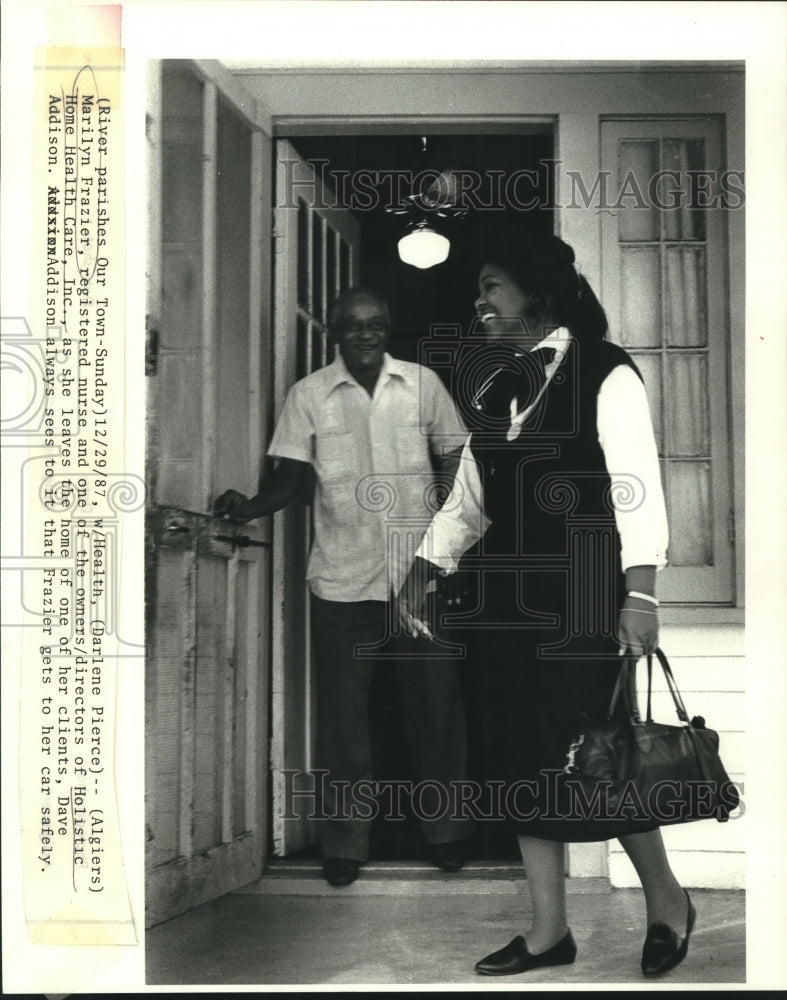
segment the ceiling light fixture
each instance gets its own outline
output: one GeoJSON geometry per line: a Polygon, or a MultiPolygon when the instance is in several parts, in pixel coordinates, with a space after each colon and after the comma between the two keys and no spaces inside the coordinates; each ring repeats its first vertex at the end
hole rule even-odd
{"type": "Polygon", "coordinates": [[[437,232],[425,218],[413,225],[410,229],[398,242],[398,249],[399,257],[403,262],[421,269],[427,269],[443,262],[447,259],[450,248],[450,242],[447,237],[437,232]]]}
{"type": "MultiPolygon", "coordinates": [[[[386,211],[399,215],[411,215],[404,234],[398,241],[398,254],[403,262],[421,269],[427,269],[445,261],[450,251],[450,239],[437,229],[436,220],[459,219],[465,216],[467,209],[456,204],[457,188],[451,167],[439,172],[434,171],[434,179],[426,190],[414,190],[395,206],[386,207],[386,211]]],[[[427,137],[421,137],[421,155],[425,157],[427,150],[427,137]]]]}

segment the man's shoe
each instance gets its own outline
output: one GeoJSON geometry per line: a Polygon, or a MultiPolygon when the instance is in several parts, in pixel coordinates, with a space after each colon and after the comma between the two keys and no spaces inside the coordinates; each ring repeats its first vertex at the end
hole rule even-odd
{"type": "Polygon", "coordinates": [[[444,871],[452,873],[460,871],[468,860],[469,854],[469,837],[461,840],[431,845],[430,850],[432,862],[444,871]]]}
{"type": "Polygon", "coordinates": [[[330,885],[339,887],[349,885],[357,879],[360,867],[360,861],[338,857],[326,858],[323,863],[323,873],[325,878],[330,885]]]}
{"type": "Polygon", "coordinates": [[[690,935],[696,920],[696,911],[685,888],[684,890],[688,907],[685,937],[681,938],[667,925],[661,922],[651,925],[648,929],[643,949],[641,964],[642,971],[645,976],[657,976],[665,973],[678,965],[686,957],[690,935]]]}
{"type": "Polygon", "coordinates": [[[521,935],[513,939],[507,946],[479,961],[474,968],[481,975],[511,975],[542,967],[572,964],[575,959],[577,949],[570,929],[561,941],[545,952],[535,955],[529,953],[525,940],[521,935]]]}

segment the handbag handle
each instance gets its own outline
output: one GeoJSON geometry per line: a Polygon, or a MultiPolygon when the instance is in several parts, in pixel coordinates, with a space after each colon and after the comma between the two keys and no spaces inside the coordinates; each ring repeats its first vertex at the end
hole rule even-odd
{"type": "MultiPolygon", "coordinates": [[[[681,722],[689,723],[689,717],[669,663],[663,651],[657,647],[655,653],[664,674],[676,711],[678,718],[681,722]]],[[[652,721],[651,706],[652,666],[652,654],[647,656],[648,674],[647,721],[652,721]]]]}
{"type": "MultiPolygon", "coordinates": [[[[628,654],[622,663],[611,698],[607,717],[612,718],[618,702],[622,698],[631,722],[636,725],[643,724],[639,709],[636,688],[636,669],[638,658],[628,654]]],[[[688,724],[689,717],[669,663],[663,651],[657,647],[655,653],[664,674],[679,720],[688,724]]],[[[648,680],[646,718],[647,723],[653,721],[651,706],[652,700],[652,654],[647,655],[648,680]]]]}
{"type": "Polygon", "coordinates": [[[636,688],[636,672],[637,658],[633,656],[626,656],[620,668],[609,704],[607,718],[612,719],[618,703],[622,698],[628,717],[633,725],[643,725],[639,709],[636,688]]]}

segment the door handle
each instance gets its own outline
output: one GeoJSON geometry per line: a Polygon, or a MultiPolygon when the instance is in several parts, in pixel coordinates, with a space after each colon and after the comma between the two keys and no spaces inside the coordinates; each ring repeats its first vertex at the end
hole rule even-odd
{"type": "Polygon", "coordinates": [[[248,535],[214,535],[215,540],[222,541],[230,544],[235,548],[245,548],[251,546],[269,548],[271,543],[251,539],[248,535]]]}

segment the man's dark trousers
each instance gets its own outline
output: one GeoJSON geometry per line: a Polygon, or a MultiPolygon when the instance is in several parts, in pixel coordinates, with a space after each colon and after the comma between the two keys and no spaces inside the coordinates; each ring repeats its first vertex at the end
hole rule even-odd
{"type": "MultiPolygon", "coordinates": [[[[444,655],[435,658],[436,647],[427,639],[392,634],[392,606],[382,601],[346,602],[327,601],[312,596],[312,633],[317,691],[317,723],[315,768],[328,771],[324,779],[323,819],[318,820],[318,836],[324,858],[339,857],[362,861],[368,858],[371,819],[351,817],[354,785],[373,780],[370,729],[370,691],[374,669],[395,669],[400,689],[406,739],[415,771],[414,782],[424,782],[415,804],[420,807],[422,833],[426,844],[448,843],[469,836],[473,831],[472,819],[456,817],[456,786],[466,778],[466,733],[464,703],[454,661],[444,655]],[[332,781],[349,783],[349,789],[338,800],[332,781]]],[[[389,799],[384,794],[379,801],[383,807],[389,799]]],[[[372,812],[367,804],[361,811],[372,812]]],[[[366,800],[371,799],[367,785],[366,800]]]]}

